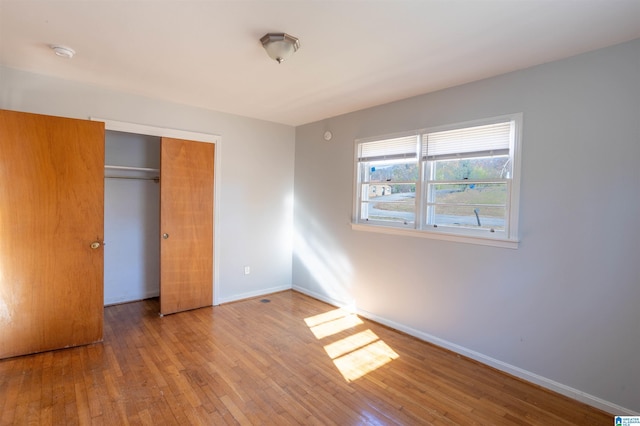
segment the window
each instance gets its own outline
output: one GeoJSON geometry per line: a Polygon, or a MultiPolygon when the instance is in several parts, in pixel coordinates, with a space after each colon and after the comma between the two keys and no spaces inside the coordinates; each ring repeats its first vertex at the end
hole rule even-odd
{"type": "Polygon", "coordinates": [[[354,228],[396,233],[410,233],[421,236],[512,247],[517,243],[519,164],[521,113],[432,129],[425,129],[394,137],[356,140],[356,182],[354,208],[354,228]]]}

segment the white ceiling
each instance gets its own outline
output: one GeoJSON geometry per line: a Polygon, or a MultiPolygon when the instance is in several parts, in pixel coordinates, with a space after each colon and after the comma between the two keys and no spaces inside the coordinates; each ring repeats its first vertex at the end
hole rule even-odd
{"type": "Polygon", "coordinates": [[[111,1],[101,0],[0,0],[0,64],[15,68],[208,109],[293,125],[298,125],[567,57],[640,37],[640,0],[379,0],[204,1],[180,0],[111,1]],[[286,32],[300,38],[301,49],[282,65],[268,58],[258,39],[267,32],[286,32]],[[51,44],[66,44],[78,52],[73,60],[60,59],[47,47],[51,44]]]}

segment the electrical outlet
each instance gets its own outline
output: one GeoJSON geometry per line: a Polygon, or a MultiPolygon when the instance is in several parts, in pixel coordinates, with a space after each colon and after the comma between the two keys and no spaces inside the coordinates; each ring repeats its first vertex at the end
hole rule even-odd
{"type": "Polygon", "coordinates": [[[244,274],[247,275],[251,273],[251,271],[250,266],[245,266],[244,269],[244,274]]]}

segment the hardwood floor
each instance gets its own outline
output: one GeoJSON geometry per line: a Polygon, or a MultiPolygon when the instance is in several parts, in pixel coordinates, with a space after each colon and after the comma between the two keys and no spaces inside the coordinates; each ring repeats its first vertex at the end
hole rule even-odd
{"type": "Polygon", "coordinates": [[[104,343],[0,361],[0,424],[163,425],[205,424],[210,425],[308,424],[371,425],[461,424],[612,425],[612,416],[375,323],[360,318],[291,290],[267,296],[269,303],[254,299],[161,317],[157,299],[105,308],[105,336],[104,343]]]}

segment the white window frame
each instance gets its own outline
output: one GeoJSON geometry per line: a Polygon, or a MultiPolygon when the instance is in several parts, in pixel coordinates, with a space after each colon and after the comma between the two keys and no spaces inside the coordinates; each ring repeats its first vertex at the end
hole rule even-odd
{"type": "Polygon", "coordinates": [[[353,191],[353,203],[352,230],[427,238],[516,249],[519,244],[519,231],[518,226],[519,214],[522,136],[522,113],[514,113],[500,116],[421,129],[402,133],[359,139],[354,142],[354,161],[355,167],[353,191]],[[427,161],[422,158],[422,144],[421,135],[432,133],[500,123],[508,121],[514,123],[509,145],[509,154],[512,165],[511,179],[507,179],[507,207],[505,228],[504,232],[491,232],[471,228],[435,227],[427,224],[427,189],[429,181],[426,176],[428,172],[427,161]],[[359,157],[359,148],[361,144],[408,136],[417,136],[417,160],[420,177],[416,183],[416,197],[415,224],[411,226],[395,223],[370,220],[360,220],[361,196],[360,192],[362,187],[359,157]]]}

